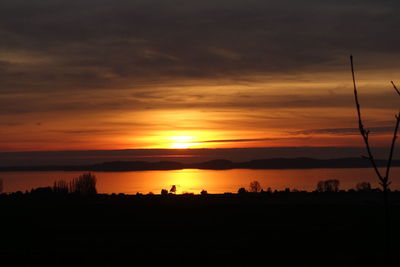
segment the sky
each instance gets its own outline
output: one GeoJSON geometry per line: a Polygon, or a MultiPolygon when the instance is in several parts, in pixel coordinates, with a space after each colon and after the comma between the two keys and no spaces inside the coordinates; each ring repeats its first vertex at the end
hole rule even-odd
{"type": "Polygon", "coordinates": [[[166,148],[318,147],[362,147],[362,140],[357,131],[356,117],[349,64],[349,55],[354,54],[360,98],[366,126],[371,129],[371,140],[374,146],[385,146],[390,142],[399,100],[390,84],[391,79],[400,85],[400,38],[398,34],[400,1],[346,0],[286,0],[276,1],[262,0],[230,1],[156,0],[83,0],[79,1],[55,0],[2,0],[0,6],[0,152],[75,150],[102,150],[166,148]]]}

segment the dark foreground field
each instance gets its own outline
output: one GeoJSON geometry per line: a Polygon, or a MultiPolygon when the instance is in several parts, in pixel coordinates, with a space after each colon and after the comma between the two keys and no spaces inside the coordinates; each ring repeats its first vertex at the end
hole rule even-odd
{"type": "MultiPolygon", "coordinates": [[[[383,261],[383,212],[380,193],[279,193],[281,194],[184,196],[97,196],[93,198],[80,198],[72,196],[39,198],[30,195],[0,198],[1,214],[1,244],[0,261],[3,266],[206,266],[214,265],[225,266],[381,266],[383,261]]],[[[400,193],[392,193],[392,220],[393,266],[399,266],[400,244],[400,193]]]]}

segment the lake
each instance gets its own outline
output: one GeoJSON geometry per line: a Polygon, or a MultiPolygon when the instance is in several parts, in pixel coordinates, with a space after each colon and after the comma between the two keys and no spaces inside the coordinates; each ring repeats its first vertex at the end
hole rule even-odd
{"type": "MultiPolygon", "coordinates": [[[[207,170],[191,169],[164,171],[143,171],[121,172],[91,172],[97,176],[97,188],[99,193],[118,193],[135,194],[138,192],[145,194],[151,192],[158,194],[164,188],[169,190],[173,184],[177,186],[177,193],[191,192],[197,194],[203,189],[211,193],[237,192],[240,187],[248,188],[250,182],[255,180],[259,181],[264,190],[268,188],[282,190],[286,188],[311,191],[315,189],[318,181],[329,179],[338,179],[340,182],[340,189],[347,189],[354,188],[357,183],[365,181],[370,182],[373,187],[379,187],[373,169],[367,168],[351,168],[341,169],[302,169],[280,170],[254,170],[244,169],[222,170],[207,170]]],[[[55,180],[64,180],[68,181],[82,174],[82,172],[39,171],[37,172],[1,172],[0,177],[3,181],[4,192],[24,191],[39,187],[52,186],[55,180]]],[[[396,167],[392,169],[392,189],[400,189],[400,167],[396,167]]]]}

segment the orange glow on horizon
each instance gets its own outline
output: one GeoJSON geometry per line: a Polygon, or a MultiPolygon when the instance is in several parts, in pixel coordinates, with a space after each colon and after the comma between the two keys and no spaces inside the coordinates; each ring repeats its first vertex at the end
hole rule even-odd
{"type": "Polygon", "coordinates": [[[185,149],[193,147],[197,145],[199,145],[199,143],[197,143],[193,142],[194,138],[195,137],[189,136],[174,136],[169,138],[174,142],[171,143],[170,148],[179,149],[185,149]]]}
{"type": "MultiPolygon", "coordinates": [[[[348,84],[348,76],[344,80],[340,74],[338,79],[331,81],[325,76],[317,77],[315,81],[307,82],[307,76],[299,76],[299,80],[291,80],[287,82],[262,82],[258,80],[246,85],[228,84],[215,85],[211,84],[190,84],[174,87],[167,87],[168,91],[180,101],[170,105],[169,95],[162,98],[164,91],[160,89],[160,99],[154,102],[155,108],[138,107],[137,110],[101,110],[80,112],[76,117],[77,111],[67,113],[63,111],[27,113],[20,113],[0,117],[6,126],[2,128],[0,146],[0,151],[83,150],[143,149],[204,149],[259,147],[287,147],[362,146],[363,144],[357,132],[341,132],[341,129],[349,129],[356,128],[355,115],[350,86],[337,87],[337,84],[348,84]],[[349,98],[349,105],[335,105],[349,98]],[[285,88],[285,95],[282,95],[282,88],[285,88]],[[182,87],[186,93],[182,95],[182,87]]],[[[370,105],[363,105],[367,127],[392,126],[387,120],[395,114],[395,108],[370,105]]],[[[376,92],[374,85],[382,87],[381,83],[373,79],[360,81],[360,88],[363,88],[363,97],[376,92]]],[[[391,134],[372,131],[374,146],[386,146],[391,134]]],[[[383,94],[386,87],[376,89],[383,94]]]]}

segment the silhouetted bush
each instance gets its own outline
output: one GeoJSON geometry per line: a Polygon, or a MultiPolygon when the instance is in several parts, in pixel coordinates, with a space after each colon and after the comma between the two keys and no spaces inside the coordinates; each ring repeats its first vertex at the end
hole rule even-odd
{"type": "Polygon", "coordinates": [[[32,189],[30,193],[33,196],[43,197],[50,196],[52,195],[53,191],[51,187],[40,187],[38,188],[32,189]]]}
{"type": "Polygon", "coordinates": [[[368,182],[361,182],[356,185],[356,190],[360,192],[370,192],[371,190],[371,184],[368,182]]]}
{"type": "Polygon", "coordinates": [[[259,193],[261,190],[261,186],[259,182],[257,181],[253,181],[250,183],[250,187],[249,191],[255,193],[259,193]]]}
{"type": "Polygon", "coordinates": [[[199,193],[202,195],[206,195],[209,193],[205,190],[203,190],[199,193]]]}
{"type": "Polygon", "coordinates": [[[170,193],[171,193],[175,194],[177,190],[176,185],[172,185],[171,190],[170,188],[170,193]]]}
{"type": "Polygon", "coordinates": [[[238,193],[239,194],[246,194],[247,192],[247,190],[246,189],[242,187],[243,188],[239,188],[238,193]]]}
{"type": "Polygon", "coordinates": [[[97,180],[95,176],[90,173],[87,173],[83,174],[77,178],[73,179],[70,183],[70,185],[69,189],[70,193],[73,193],[81,195],[93,195],[97,194],[96,185],[97,180]]]}
{"type": "Polygon", "coordinates": [[[55,181],[53,187],[53,191],[54,193],[63,194],[68,194],[69,191],[68,184],[66,181],[62,180],[58,181],[55,181]]]}
{"type": "Polygon", "coordinates": [[[317,191],[320,192],[337,192],[339,191],[339,187],[340,183],[339,180],[333,179],[331,180],[319,181],[317,185],[317,191]]]}
{"type": "Polygon", "coordinates": [[[168,190],[166,189],[162,189],[161,191],[161,195],[168,195],[168,190]]]}

